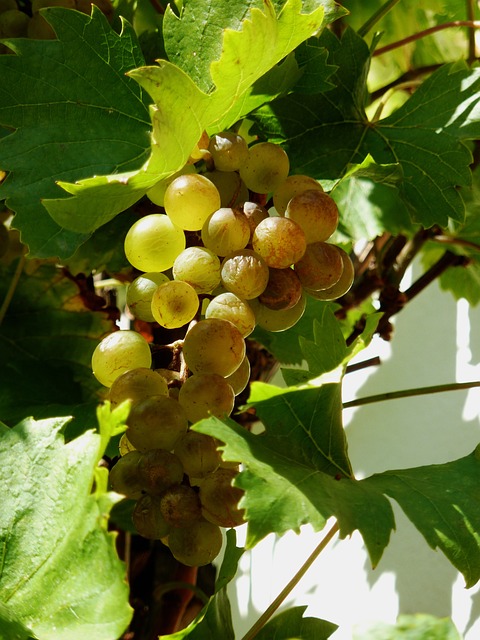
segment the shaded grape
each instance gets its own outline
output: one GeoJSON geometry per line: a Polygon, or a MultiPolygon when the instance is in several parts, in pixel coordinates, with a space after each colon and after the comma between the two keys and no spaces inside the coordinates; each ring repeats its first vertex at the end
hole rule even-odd
{"type": "Polygon", "coordinates": [[[210,171],[204,174],[204,175],[215,184],[220,195],[221,202],[220,207],[234,207],[249,199],[249,192],[246,186],[241,179],[239,174],[235,171],[228,172],[218,171],[210,171]]]}
{"type": "Polygon", "coordinates": [[[290,200],[295,196],[307,190],[316,190],[323,192],[322,186],[313,178],[309,176],[296,174],[288,176],[284,182],[279,186],[273,195],[273,200],[276,211],[280,215],[284,215],[290,200]]]}
{"type": "Polygon", "coordinates": [[[293,266],[304,288],[316,291],[326,289],[333,286],[339,280],[343,270],[343,261],[339,251],[335,245],[323,242],[317,242],[308,245],[305,255],[293,266]]]}
{"type": "Polygon", "coordinates": [[[173,527],[186,527],[190,525],[194,522],[201,519],[202,515],[200,500],[197,491],[189,486],[181,484],[177,484],[169,487],[161,494],[159,498],[161,514],[167,523],[173,527]]]}
{"type": "Polygon", "coordinates": [[[115,464],[110,471],[109,476],[110,487],[116,492],[133,499],[137,499],[143,495],[144,489],[142,480],[139,468],[139,464],[142,457],[141,453],[137,451],[132,451],[122,456],[115,464]]]}
{"type": "Polygon", "coordinates": [[[312,243],[325,241],[333,234],[337,227],[339,219],[338,207],[332,197],[322,191],[316,190],[307,190],[295,196],[289,202],[285,214],[286,217],[297,222],[304,232],[308,243],[312,243]]]}
{"type": "Polygon", "coordinates": [[[291,268],[281,269],[270,268],[269,273],[269,280],[266,288],[258,298],[261,303],[267,307],[274,310],[288,309],[294,306],[300,299],[302,295],[302,285],[296,273],[291,268]]]}
{"type": "Polygon", "coordinates": [[[190,422],[194,423],[198,421],[213,415],[219,418],[229,416],[234,407],[235,396],[232,388],[221,375],[213,373],[208,373],[204,374],[196,374],[188,378],[181,387],[179,392],[178,401],[183,407],[190,422]]]}
{"type": "Polygon", "coordinates": [[[126,294],[126,302],[129,309],[134,317],[147,322],[153,322],[155,319],[152,313],[151,306],[152,297],[158,286],[169,281],[168,277],[165,273],[157,272],[147,272],[137,277],[129,284],[126,294]]]}
{"type": "Polygon", "coordinates": [[[211,137],[209,142],[208,149],[211,155],[216,168],[221,171],[231,172],[239,169],[247,160],[249,153],[248,147],[245,139],[236,133],[227,131],[216,134],[211,137]]]}
{"type": "Polygon", "coordinates": [[[258,224],[253,234],[252,243],[253,248],[265,261],[269,267],[281,269],[286,268],[297,262],[302,257],[305,252],[307,244],[304,232],[298,224],[288,218],[278,217],[269,217],[258,224]]]}
{"type": "Polygon", "coordinates": [[[244,510],[238,507],[238,503],[245,493],[241,489],[232,485],[232,483],[238,474],[234,469],[220,468],[202,480],[199,489],[200,500],[202,507],[202,514],[205,519],[221,527],[233,527],[238,526],[244,523],[244,510]]]}
{"type": "Polygon", "coordinates": [[[126,433],[129,440],[137,450],[145,452],[151,449],[159,449],[172,450],[176,440],[179,436],[186,432],[188,425],[187,417],[185,411],[178,401],[168,396],[158,395],[144,399],[133,406],[127,420],[128,427],[126,433]]]}
{"type": "Polygon", "coordinates": [[[287,330],[296,324],[303,315],[306,305],[306,295],[302,292],[302,296],[295,306],[285,310],[273,310],[263,305],[256,299],[251,301],[251,306],[255,314],[257,324],[262,328],[271,332],[277,332],[287,330]]]}
{"type": "Polygon", "coordinates": [[[243,249],[243,250],[231,253],[223,259],[221,270],[221,281],[225,288],[243,299],[248,300],[258,297],[265,289],[267,285],[269,277],[269,269],[264,259],[257,253],[250,249],[243,249]]]}
{"type": "Polygon", "coordinates": [[[174,451],[182,463],[185,473],[192,478],[201,478],[216,470],[221,461],[221,455],[217,448],[216,441],[211,436],[190,430],[176,441],[174,451]]]}
{"type": "Polygon", "coordinates": [[[188,528],[176,528],[172,529],[168,537],[168,545],[174,557],[180,562],[188,566],[203,566],[211,563],[220,552],[223,542],[223,537],[220,527],[205,520],[200,520],[193,523],[188,528]]]}
{"type": "Polygon", "coordinates": [[[246,388],[248,384],[250,379],[251,367],[249,360],[247,356],[245,356],[240,366],[231,375],[226,377],[225,379],[232,388],[236,397],[238,395],[246,388]]]}
{"type": "Polygon", "coordinates": [[[347,293],[353,284],[355,272],[352,261],[346,252],[339,247],[336,247],[343,261],[343,270],[339,280],[332,286],[322,290],[316,291],[305,288],[305,291],[310,295],[316,299],[327,301],[335,300],[347,293]]]}
{"type": "Polygon", "coordinates": [[[288,175],[289,171],[289,161],[288,156],[284,150],[278,145],[268,142],[260,142],[249,148],[249,152],[246,160],[239,170],[242,179],[250,190],[257,193],[266,194],[274,191],[284,182],[288,175]]]}
{"type": "Polygon", "coordinates": [[[136,403],[153,395],[168,395],[168,388],[167,381],[158,373],[148,368],[142,367],[129,370],[124,373],[115,380],[110,389],[109,398],[112,408],[128,399],[132,402],[132,406],[136,403]]]}
{"type": "Polygon", "coordinates": [[[181,483],[183,478],[184,472],[182,464],[179,458],[174,454],[163,449],[151,449],[144,453],[141,458],[138,465],[138,470],[142,486],[146,492],[152,495],[159,495],[169,487],[181,483]]]}
{"type": "Polygon", "coordinates": [[[169,534],[172,526],[167,522],[162,514],[160,504],[160,498],[157,496],[145,495],[136,502],[132,515],[132,521],[137,532],[142,536],[149,539],[160,539],[169,534]]]}

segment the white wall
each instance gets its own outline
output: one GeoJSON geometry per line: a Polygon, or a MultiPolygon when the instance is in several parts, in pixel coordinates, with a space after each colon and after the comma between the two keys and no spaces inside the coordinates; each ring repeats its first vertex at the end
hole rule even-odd
{"type": "MultiPolygon", "coordinates": [[[[429,613],[441,617],[450,616],[466,640],[478,640],[480,636],[480,594],[476,587],[466,591],[463,579],[440,553],[431,549],[394,504],[397,529],[378,567],[372,572],[360,535],[341,541],[335,540],[317,560],[286,604],[308,605],[306,615],[322,617],[341,626],[331,640],[351,640],[356,630],[376,621],[394,622],[399,613],[429,613]]],[[[469,309],[465,301],[455,302],[451,295],[440,291],[435,283],[408,305],[397,317],[395,333],[392,342],[375,341],[357,360],[380,354],[381,366],[346,376],[344,400],[401,389],[480,379],[480,309],[469,309]]],[[[480,441],[480,388],[469,391],[457,391],[373,404],[344,411],[350,455],[357,478],[364,477],[383,470],[446,462],[467,455],[480,441]]],[[[289,534],[279,539],[271,536],[242,558],[238,577],[231,586],[230,593],[234,613],[237,638],[241,637],[296,571],[325,533],[315,533],[306,526],[300,536],[289,534]]]]}

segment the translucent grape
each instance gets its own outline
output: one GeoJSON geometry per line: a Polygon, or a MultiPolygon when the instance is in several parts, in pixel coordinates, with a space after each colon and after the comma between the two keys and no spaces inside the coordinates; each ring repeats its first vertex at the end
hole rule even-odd
{"type": "Polygon", "coordinates": [[[255,316],[251,308],[247,302],[231,292],[225,292],[214,297],[210,302],[205,313],[205,318],[218,318],[230,321],[238,328],[244,338],[251,334],[255,327],[255,316]]]}
{"type": "Polygon", "coordinates": [[[343,264],[343,270],[339,280],[333,285],[323,290],[316,291],[309,289],[304,289],[307,293],[316,299],[328,301],[335,300],[347,293],[353,284],[355,272],[352,261],[346,252],[339,247],[336,247],[342,258],[343,264]]]}
{"type": "Polygon", "coordinates": [[[145,495],[136,502],[132,515],[132,521],[137,532],[142,536],[146,538],[155,540],[160,539],[169,534],[171,526],[165,519],[161,513],[160,500],[158,496],[145,495]]]}
{"type": "Polygon", "coordinates": [[[187,174],[175,178],[167,188],[165,193],[164,200],[165,211],[173,223],[182,229],[194,231],[200,230],[207,219],[213,212],[220,208],[220,195],[214,184],[203,175],[197,174],[187,174]]]}
{"type": "Polygon", "coordinates": [[[217,448],[215,440],[210,436],[190,430],[178,439],[175,444],[174,453],[181,461],[185,472],[189,477],[198,478],[202,478],[216,469],[219,465],[221,461],[221,455],[217,448]]]}
{"type": "Polygon", "coordinates": [[[201,235],[202,241],[205,246],[219,256],[225,256],[235,251],[243,249],[250,240],[250,228],[247,220],[244,215],[230,208],[220,208],[209,217],[202,228],[201,235]]]}
{"type": "Polygon", "coordinates": [[[139,499],[143,494],[143,484],[139,469],[139,463],[142,457],[141,453],[137,451],[131,451],[119,459],[111,469],[109,475],[109,480],[112,490],[133,499],[139,499]]]}
{"type": "Polygon", "coordinates": [[[199,298],[194,288],[189,284],[180,280],[173,280],[158,286],[153,295],[151,305],[151,309],[155,320],[163,327],[170,329],[181,327],[190,322],[195,316],[199,307],[199,298]]]}
{"type": "Polygon", "coordinates": [[[286,153],[280,146],[267,142],[260,142],[249,148],[249,152],[247,160],[240,168],[240,176],[250,190],[257,193],[265,194],[273,192],[285,181],[288,175],[290,166],[288,157],[286,153]]]}
{"type": "Polygon", "coordinates": [[[241,489],[232,485],[233,481],[237,475],[236,470],[220,468],[205,478],[200,485],[200,500],[202,507],[202,514],[205,519],[221,527],[233,527],[238,526],[244,523],[244,510],[239,508],[238,504],[244,493],[241,489]]]}
{"type": "Polygon", "coordinates": [[[316,190],[307,190],[295,196],[289,202],[285,214],[286,217],[298,223],[304,232],[308,243],[322,242],[326,240],[333,234],[337,227],[339,218],[338,208],[334,200],[327,194],[322,191],[316,190]]]}
{"type": "Polygon", "coordinates": [[[302,295],[302,285],[296,273],[291,268],[281,269],[276,269],[270,268],[269,280],[266,288],[259,297],[259,301],[268,308],[275,310],[288,309],[294,306],[300,299],[302,295]]]}
{"type": "Polygon", "coordinates": [[[154,317],[151,310],[151,301],[156,288],[161,284],[168,282],[169,278],[166,274],[159,272],[147,272],[135,278],[127,288],[126,297],[127,306],[134,317],[147,322],[154,322],[154,317]]]}
{"type": "Polygon", "coordinates": [[[211,563],[220,552],[223,542],[223,538],[220,527],[205,520],[200,520],[191,524],[189,527],[183,528],[172,529],[168,537],[168,545],[174,557],[180,562],[188,566],[203,566],[211,563]]]}
{"type": "Polygon", "coordinates": [[[115,380],[110,389],[109,395],[109,399],[113,407],[128,399],[134,404],[153,395],[168,395],[168,390],[167,381],[160,375],[154,371],[148,368],[143,367],[129,370],[124,373],[115,380]]]}
{"type": "Polygon", "coordinates": [[[187,417],[183,408],[177,400],[168,396],[156,395],[139,402],[133,406],[127,420],[128,427],[126,433],[129,440],[137,450],[144,452],[150,449],[164,449],[168,451],[172,450],[176,440],[179,436],[186,432],[188,425],[187,417]]]}
{"type": "Polygon", "coordinates": [[[152,449],[143,454],[139,462],[138,469],[142,485],[144,489],[148,494],[155,495],[159,495],[169,487],[182,482],[184,473],[182,464],[179,458],[174,454],[163,449],[152,449]]]}
{"type": "Polygon", "coordinates": [[[251,371],[251,366],[249,360],[247,356],[245,356],[241,364],[235,372],[225,378],[225,380],[229,383],[233,390],[235,395],[236,396],[243,392],[249,383],[251,371]]]}
{"type": "Polygon", "coordinates": [[[229,172],[238,170],[247,160],[249,153],[248,147],[245,139],[233,132],[226,132],[217,133],[211,137],[208,148],[217,170],[229,172]]]}
{"type": "Polygon", "coordinates": [[[151,271],[161,272],[171,268],[176,257],[186,246],[186,241],[184,231],[173,224],[168,216],[164,214],[150,214],[140,219],[134,223],[127,233],[124,246],[127,259],[131,265],[141,271],[147,272],[151,271]]]}
{"type": "Polygon", "coordinates": [[[187,248],[181,253],[177,257],[173,265],[173,274],[175,279],[187,282],[194,288],[197,293],[209,293],[219,285],[221,277],[221,265],[218,256],[205,247],[193,246],[187,248]]]}
{"type": "Polygon", "coordinates": [[[207,373],[216,373],[221,376],[227,376],[234,372],[240,365],[245,355],[246,348],[244,339],[239,330],[230,321],[214,318],[210,318],[199,321],[186,334],[183,347],[183,354],[188,367],[194,374],[207,373]]]}
{"type": "Polygon", "coordinates": [[[287,330],[296,324],[303,315],[306,305],[306,297],[304,293],[296,305],[286,310],[273,310],[263,305],[256,299],[250,302],[254,311],[257,324],[264,329],[271,332],[277,332],[287,330]]]}
{"type": "Polygon", "coordinates": [[[323,242],[317,242],[308,245],[307,249],[302,259],[297,262],[294,268],[304,288],[316,291],[332,287],[339,280],[343,270],[343,261],[338,249],[335,245],[323,242]]]}
{"type": "Polygon", "coordinates": [[[269,277],[269,268],[264,259],[251,249],[244,249],[226,256],[222,263],[221,274],[222,283],[226,289],[243,299],[248,300],[258,297],[265,289],[267,285],[269,277]]]}
{"type": "Polygon", "coordinates": [[[252,241],[253,248],[265,261],[269,267],[280,269],[286,268],[297,262],[302,257],[305,252],[307,244],[304,232],[298,224],[288,218],[280,217],[269,217],[258,224],[255,230],[252,241]]]}
{"type": "Polygon", "coordinates": [[[164,206],[164,198],[166,189],[174,179],[182,175],[196,173],[196,167],[192,164],[186,164],[181,170],[158,182],[147,191],[146,195],[153,203],[159,206],[164,206]]]}
{"type": "Polygon", "coordinates": [[[249,191],[237,172],[233,171],[229,172],[217,171],[210,171],[204,174],[204,175],[215,184],[220,195],[221,202],[220,207],[234,207],[249,199],[249,191]]]}
{"type": "Polygon", "coordinates": [[[196,374],[188,378],[184,383],[180,389],[178,400],[184,409],[190,422],[194,423],[198,421],[213,415],[220,418],[230,415],[234,407],[235,396],[232,388],[221,375],[210,373],[205,374],[196,374]]]}
{"type": "Polygon", "coordinates": [[[101,341],[94,350],[92,357],[92,370],[94,375],[100,383],[107,387],[111,387],[114,381],[121,375],[129,370],[141,367],[150,368],[152,361],[150,348],[148,343],[143,336],[132,330],[120,330],[110,334],[101,341]]]}
{"type": "Polygon", "coordinates": [[[273,195],[273,202],[276,210],[279,215],[283,215],[287,208],[289,201],[295,196],[307,190],[316,190],[323,192],[322,186],[312,177],[304,175],[290,175],[278,188],[273,195]]]}
{"type": "Polygon", "coordinates": [[[186,485],[179,484],[171,486],[164,491],[159,498],[161,514],[167,523],[173,527],[187,527],[202,517],[200,500],[197,492],[191,487],[186,485]]]}

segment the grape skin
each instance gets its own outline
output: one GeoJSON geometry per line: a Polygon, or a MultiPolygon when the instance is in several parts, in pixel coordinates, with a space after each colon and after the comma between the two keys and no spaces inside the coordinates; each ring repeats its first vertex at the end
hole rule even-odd
{"type": "Polygon", "coordinates": [[[235,396],[232,388],[223,376],[213,373],[208,373],[204,374],[196,374],[188,378],[180,388],[178,400],[184,409],[190,422],[194,423],[213,415],[220,418],[230,415],[234,407],[235,396]]]}
{"type": "Polygon", "coordinates": [[[205,520],[200,520],[193,523],[187,528],[172,529],[168,537],[168,545],[174,557],[180,562],[188,566],[203,566],[212,562],[215,557],[219,554],[223,543],[223,537],[220,527],[205,520]]]}
{"type": "Polygon", "coordinates": [[[325,241],[333,234],[337,227],[339,219],[338,207],[332,197],[322,191],[316,190],[308,190],[295,196],[289,202],[285,214],[286,217],[297,222],[304,232],[308,243],[312,243],[325,241]]]}
{"type": "Polygon", "coordinates": [[[199,307],[199,298],[194,288],[186,282],[179,280],[174,280],[158,286],[153,295],[151,305],[152,314],[157,322],[162,326],[168,329],[178,328],[190,322],[195,316],[199,307]]]}
{"type": "Polygon", "coordinates": [[[288,218],[276,217],[269,217],[258,224],[253,235],[252,243],[254,251],[258,253],[265,261],[269,267],[280,269],[286,268],[297,262],[304,255],[307,244],[304,232],[298,224],[288,218]]]}
{"type": "Polygon", "coordinates": [[[172,267],[175,259],[186,247],[186,241],[184,232],[172,223],[168,216],[164,214],[150,214],[136,221],[126,234],[124,246],[126,257],[132,266],[143,272],[163,272],[172,267]]]}
{"type": "Polygon", "coordinates": [[[235,372],[225,378],[232,388],[236,397],[238,395],[247,387],[250,379],[251,370],[251,366],[249,360],[247,356],[245,356],[241,364],[235,372]]]}
{"type": "Polygon", "coordinates": [[[139,463],[142,457],[141,453],[137,451],[131,451],[119,459],[112,468],[109,475],[109,480],[111,488],[116,492],[133,499],[139,499],[143,494],[143,485],[139,469],[139,463]]]}
{"type": "Polygon", "coordinates": [[[355,272],[353,263],[349,256],[342,248],[337,246],[336,248],[339,252],[343,262],[343,270],[339,280],[333,285],[327,289],[316,291],[309,289],[304,290],[312,297],[316,299],[327,301],[335,300],[347,293],[353,284],[355,272]]]}
{"type": "Polygon", "coordinates": [[[166,274],[159,272],[147,272],[135,278],[127,288],[126,299],[127,306],[134,317],[146,322],[153,322],[155,319],[151,310],[151,301],[156,288],[161,284],[168,282],[169,278],[166,274]]]}
{"type": "Polygon", "coordinates": [[[180,484],[176,484],[169,487],[159,496],[160,512],[167,523],[172,527],[187,527],[202,517],[200,500],[197,492],[190,486],[180,484]]]}
{"type": "Polygon", "coordinates": [[[233,481],[238,474],[235,470],[223,468],[219,468],[214,472],[206,477],[200,485],[200,500],[202,507],[202,514],[205,519],[221,527],[233,527],[238,526],[244,523],[244,510],[238,507],[238,503],[244,494],[243,490],[232,485],[233,481]]]}
{"type": "Polygon", "coordinates": [[[216,318],[210,318],[199,321],[186,334],[183,347],[183,354],[187,365],[193,373],[215,373],[224,377],[234,372],[240,365],[245,355],[246,348],[244,339],[239,330],[229,321],[216,318]]]}
{"type": "Polygon", "coordinates": [[[101,341],[96,347],[92,356],[92,370],[94,375],[100,383],[107,387],[111,387],[114,382],[117,378],[128,370],[141,367],[150,368],[152,362],[151,353],[149,345],[142,335],[132,330],[120,330],[110,334],[101,341]]]}
{"type": "Polygon", "coordinates": [[[288,156],[282,148],[275,144],[267,142],[260,142],[249,148],[248,158],[240,168],[239,172],[242,179],[251,191],[262,194],[267,194],[276,190],[286,179],[288,175],[290,166],[288,156]]]}
{"type": "Polygon", "coordinates": [[[244,164],[248,157],[249,153],[247,144],[244,138],[233,132],[222,132],[212,136],[209,142],[208,149],[211,155],[216,168],[220,171],[229,172],[236,171],[244,164]]]}
{"type": "Polygon", "coordinates": [[[307,190],[318,190],[323,193],[323,188],[315,179],[305,175],[294,174],[287,177],[287,178],[278,188],[273,195],[273,200],[274,206],[278,214],[282,216],[284,215],[290,200],[295,196],[307,190]]]}
{"type": "Polygon", "coordinates": [[[185,174],[174,179],[166,189],[164,197],[164,204],[165,210],[172,223],[184,230],[196,231],[200,230],[207,219],[212,213],[220,208],[221,204],[220,194],[214,184],[206,176],[199,174],[185,174]]]}
{"type": "Polygon", "coordinates": [[[250,239],[250,227],[244,215],[228,207],[224,207],[219,209],[208,218],[201,230],[201,236],[203,244],[209,249],[219,256],[225,256],[232,252],[245,248],[250,239]]]}
{"type": "Polygon", "coordinates": [[[127,371],[116,379],[112,385],[109,392],[109,398],[112,408],[126,400],[130,400],[133,406],[135,403],[147,398],[152,395],[168,395],[168,390],[167,381],[159,374],[148,368],[142,367],[127,371]]]}
{"type": "Polygon", "coordinates": [[[149,199],[155,204],[164,207],[164,199],[166,190],[173,180],[179,176],[192,173],[196,173],[196,169],[194,164],[186,164],[180,171],[176,172],[167,178],[161,180],[148,190],[146,194],[149,199]]]}
{"type": "Polygon", "coordinates": [[[255,327],[255,316],[251,308],[247,302],[230,292],[225,292],[214,297],[210,302],[205,313],[205,318],[220,318],[232,322],[239,330],[244,338],[251,334],[255,327]]]}
{"type": "Polygon", "coordinates": [[[165,491],[168,487],[182,482],[184,473],[183,466],[179,458],[174,454],[163,449],[150,449],[141,456],[138,465],[138,469],[142,485],[145,491],[151,495],[159,495],[165,491]]]}
{"type": "Polygon", "coordinates": [[[266,331],[275,332],[285,331],[295,325],[302,318],[306,305],[306,295],[303,293],[298,303],[289,309],[277,311],[269,309],[260,303],[258,299],[251,301],[251,305],[255,315],[257,324],[266,331]]]}
{"type": "Polygon", "coordinates": [[[221,455],[217,448],[215,440],[211,436],[190,430],[178,439],[175,444],[174,453],[181,460],[185,473],[191,478],[202,478],[218,468],[221,462],[221,455]]]}
{"type": "Polygon", "coordinates": [[[288,309],[294,306],[300,300],[302,293],[302,285],[297,275],[294,270],[290,268],[282,269],[276,269],[270,268],[269,280],[266,288],[263,293],[259,296],[259,301],[268,308],[275,310],[288,309]]]}
{"type": "Polygon", "coordinates": [[[268,283],[269,275],[269,268],[264,259],[251,249],[245,249],[233,253],[225,257],[222,263],[221,272],[221,281],[225,288],[239,297],[243,299],[248,300],[258,297],[265,289],[268,283]]]}
{"type": "Polygon", "coordinates": [[[136,502],[132,515],[132,521],[137,532],[143,537],[150,539],[159,539],[169,534],[172,526],[166,521],[161,512],[160,502],[160,498],[156,496],[145,495],[136,502]]]}
{"type": "Polygon", "coordinates": [[[343,261],[339,251],[335,245],[324,242],[316,242],[308,245],[307,250],[301,260],[296,263],[294,267],[297,274],[303,286],[308,289],[318,291],[332,287],[339,280],[343,270],[343,261]]]}
{"type": "Polygon", "coordinates": [[[220,284],[221,274],[221,265],[218,256],[205,247],[193,246],[187,248],[181,253],[177,257],[173,265],[173,275],[175,280],[179,280],[187,282],[194,288],[197,293],[209,293],[220,284]]]}
{"type": "Polygon", "coordinates": [[[127,437],[134,447],[140,451],[145,452],[151,449],[164,449],[168,451],[172,450],[175,442],[178,437],[187,431],[188,425],[187,417],[183,408],[178,401],[168,396],[156,395],[145,399],[135,404],[132,408],[127,420],[127,437]]]}

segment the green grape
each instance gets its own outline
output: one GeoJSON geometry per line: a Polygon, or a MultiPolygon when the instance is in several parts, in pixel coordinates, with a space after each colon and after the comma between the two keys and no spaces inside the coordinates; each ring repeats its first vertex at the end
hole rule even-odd
{"type": "Polygon", "coordinates": [[[121,375],[129,370],[141,367],[150,368],[152,361],[150,348],[148,343],[142,335],[132,330],[119,330],[110,334],[101,341],[96,347],[92,356],[92,371],[97,380],[106,387],[111,387],[115,380],[121,375]]]}
{"type": "Polygon", "coordinates": [[[205,318],[218,318],[230,321],[238,328],[244,338],[251,334],[255,328],[255,315],[247,302],[243,300],[233,293],[229,292],[225,292],[218,295],[213,298],[208,305],[205,314],[205,318]]]}
{"type": "Polygon", "coordinates": [[[186,413],[177,400],[168,396],[156,395],[145,399],[137,403],[132,407],[127,420],[128,427],[126,433],[129,440],[137,450],[144,452],[153,449],[164,449],[168,451],[172,450],[176,440],[179,436],[186,432],[188,425],[186,413]]]}
{"type": "Polygon", "coordinates": [[[119,443],[119,452],[120,456],[124,456],[133,451],[136,451],[135,447],[130,443],[125,433],[121,436],[119,443]]]}
{"type": "Polygon", "coordinates": [[[275,209],[279,215],[284,215],[290,200],[295,196],[307,190],[317,190],[323,193],[323,188],[314,178],[304,175],[291,175],[279,186],[273,195],[273,201],[275,209]]]}
{"type": "Polygon", "coordinates": [[[248,158],[240,168],[240,176],[250,190],[257,193],[266,194],[273,192],[286,180],[289,172],[289,160],[285,151],[279,146],[269,142],[260,142],[249,148],[248,158]]]}
{"type": "Polygon", "coordinates": [[[235,397],[233,390],[223,376],[213,373],[208,373],[204,374],[196,374],[188,378],[184,383],[180,389],[178,401],[183,407],[190,422],[194,423],[199,421],[212,415],[221,418],[230,415],[233,410],[235,397]]]}
{"type": "Polygon", "coordinates": [[[163,179],[158,182],[145,193],[150,200],[150,201],[159,206],[164,206],[164,198],[166,189],[174,179],[182,175],[196,173],[196,167],[192,164],[186,164],[180,171],[176,172],[167,178],[163,179]]]}
{"type": "Polygon", "coordinates": [[[139,462],[138,469],[142,486],[149,495],[159,495],[169,487],[181,483],[183,479],[184,472],[182,464],[179,458],[174,454],[163,449],[150,449],[143,454],[139,462]]]}
{"type": "Polygon", "coordinates": [[[143,367],[129,370],[124,373],[115,380],[112,385],[109,392],[109,399],[113,408],[125,400],[130,400],[132,405],[153,395],[168,395],[168,387],[166,379],[156,372],[148,368],[143,367]]]}
{"type": "Polygon", "coordinates": [[[124,495],[129,498],[136,499],[140,498],[143,494],[143,484],[139,469],[139,464],[142,457],[141,453],[137,451],[131,451],[120,458],[111,469],[109,475],[109,480],[111,488],[116,492],[124,495]]]}
{"type": "Polygon", "coordinates": [[[31,39],[40,40],[55,39],[56,35],[54,30],[51,25],[47,22],[43,16],[38,13],[34,13],[30,19],[27,26],[27,37],[31,39]]]}
{"type": "Polygon", "coordinates": [[[266,288],[259,297],[259,302],[271,309],[275,310],[288,309],[294,306],[300,299],[302,295],[302,285],[297,275],[294,270],[290,268],[282,269],[276,269],[270,268],[269,280],[266,288]]]}
{"type": "Polygon", "coordinates": [[[216,168],[221,171],[230,172],[238,170],[247,160],[249,153],[248,147],[245,139],[233,132],[226,131],[213,135],[210,139],[208,149],[211,155],[216,168]]]}
{"type": "Polygon", "coordinates": [[[204,174],[210,181],[214,183],[220,195],[221,202],[220,207],[234,207],[249,199],[249,192],[246,186],[241,179],[239,174],[234,171],[229,172],[217,171],[209,171],[204,174]]]}
{"type": "Polygon", "coordinates": [[[164,201],[165,211],[173,223],[182,229],[193,231],[200,230],[207,219],[213,212],[220,208],[220,195],[214,184],[203,175],[197,174],[187,174],[175,178],[167,188],[165,192],[164,201]]]}
{"type": "Polygon", "coordinates": [[[352,261],[346,252],[339,247],[336,247],[343,261],[343,270],[339,280],[333,285],[323,290],[316,291],[306,288],[305,291],[315,299],[327,301],[335,300],[346,294],[353,284],[355,272],[352,261]]]}
{"type": "Polygon", "coordinates": [[[297,222],[304,232],[308,243],[322,242],[326,240],[333,234],[337,227],[339,218],[338,208],[332,197],[322,191],[316,190],[308,190],[295,196],[289,202],[285,214],[286,217],[297,222]]]}
{"type": "Polygon", "coordinates": [[[308,245],[305,253],[301,260],[297,261],[294,267],[303,287],[316,291],[326,289],[331,287],[339,280],[343,270],[343,261],[339,251],[335,245],[323,242],[317,242],[308,245]]]}
{"type": "Polygon", "coordinates": [[[128,231],[125,240],[125,252],[127,259],[133,267],[145,272],[161,272],[171,268],[176,257],[186,246],[186,239],[183,230],[173,224],[168,216],[164,214],[150,214],[136,221],[128,231]]]}
{"type": "Polygon", "coordinates": [[[25,13],[16,8],[12,8],[0,13],[0,38],[10,38],[27,37],[28,25],[30,21],[30,17],[25,13]]]}
{"type": "Polygon", "coordinates": [[[225,380],[229,383],[233,390],[235,395],[236,396],[243,392],[249,383],[251,371],[251,366],[249,360],[247,356],[245,356],[241,364],[235,372],[225,378],[225,380]]]}
{"type": "Polygon", "coordinates": [[[269,217],[258,224],[253,235],[252,244],[253,248],[265,261],[269,267],[280,269],[286,268],[299,261],[305,252],[307,244],[304,232],[298,224],[288,218],[280,217],[269,217]]]}
{"type": "Polygon", "coordinates": [[[221,266],[218,256],[205,247],[193,246],[187,248],[181,253],[177,257],[173,265],[173,275],[176,280],[184,281],[191,285],[197,293],[209,293],[220,284],[220,278],[221,266]]]}
{"type": "Polygon", "coordinates": [[[10,238],[8,230],[4,224],[0,224],[0,258],[8,252],[10,242],[10,238]]]}
{"type": "Polygon", "coordinates": [[[306,297],[304,292],[298,303],[289,309],[283,310],[273,310],[261,304],[258,299],[252,300],[251,305],[255,314],[257,325],[266,330],[272,332],[278,332],[286,330],[294,326],[300,319],[305,311],[306,301],[306,297]]]}
{"type": "Polygon", "coordinates": [[[244,510],[239,508],[238,504],[244,493],[241,489],[232,485],[232,483],[238,474],[234,469],[220,468],[202,480],[199,490],[203,517],[210,522],[222,527],[233,527],[238,526],[244,523],[244,510]]]}
{"type": "Polygon", "coordinates": [[[135,278],[127,288],[126,297],[126,302],[129,309],[133,316],[138,319],[147,322],[153,322],[155,319],[151,310],[151,303],[153,295],[158,286],[170,281],[166,274],[159,272],[147,272],[135,278]]]}
{"type": "Polygon", "coordinates": [[[269,217],[269,214],[266,208],[256,203],[248,201],[245,201],[242,206],[241,209],[248,221],[250,229],[250,236],[252,240],[253,235],[256,228],[261,221],[269,217]]]}
{"type": "Polygon", "coordinates": [[[197,491],[189,486],[181,484],[169,486],[160,496],[160,507],[161,513],[167,523],[173,527],[187,527],[202,517],[200,500],[197,491]]]}
{"type": "Polygon", "coordinates": [[[209,318],[197,322],[186,334],[183,347],[183,353],[187,366],[193,374],[208,373],[215,373],[224,377],[234,372],[240,365],[244,357],[246,349],[245,342],[241,333],[230,321],[214,318],[209,318]]]}
{"type": "Polygon", "coordinates": [[[244,250],[234,252],[225,257],[222,263],[221,270],[221,280],[224,287],[231,292],[243,299],[248,300],[258,297],[265,289],[268,283],[269,275],[269,268],[264,259],[251,249],[242,249],[244,250]]]}
{"type": "Polygon", "coordinates": [[[203,566],[212,562],[220,552],[223,542],[223,537],[220,527],[205,520],[199,520],[184,528],[180,528],[172,529],[168,537],[168,545],[174,557],[180,562],[188,566],[203,566]]]}
{"type": "Polygon", "coordinates": [[[209,217],[203,226],[201,232],[202,241],[205,246],[219,256],[225,256],[235,251],[245,248],[250,239],[250,228],[247,220],[243,213],[239,213],[230,208],[220,208],[209,217]]]}
{"type": "Polygon", "coordinates": [[[136,502],[132,515],[132,521],[137,532],[143,537],[154,540],[160,539],[168,535],[171,529],[171,525],[166,521],[161,512],[160,499],[158,496],[145,495],[136,502]]]}
{"type": "Polygon", "coordinates": [[[179,280],[174,280],[158,286],[152,297],[151,307],[152,313],[156,321],[162,326],[168,329],[179,328],[190,322],[195,316],[199,307],[199,299],[197,293],[193,287],[186,282],[179,280]]]}
{"type": "Polygon", "coordinates": [[[216,441],[211,436],[190,430],[176,441],[174,449],[174,453],[181,461],[185,472],[189,477],[198,478],[202,478],[217,469],[221,461],[221,455],[217,448],[216,441]]]}

